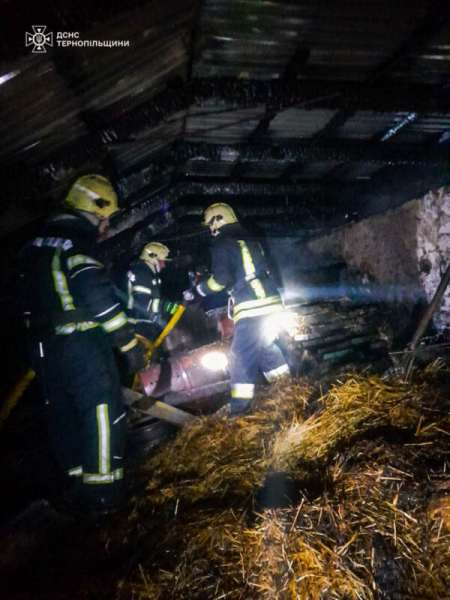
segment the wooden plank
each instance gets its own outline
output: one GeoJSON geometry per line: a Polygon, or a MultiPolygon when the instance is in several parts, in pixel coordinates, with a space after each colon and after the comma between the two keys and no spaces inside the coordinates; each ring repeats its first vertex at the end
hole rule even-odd
{"type": "Polygon", "coordinates": [[[180,427],[188,424],[194,421],[195,417],[188,413],[158,400],[153,400],[143,395],[128,388],[123,388],[125,404],[130,405],[134,405],[138,402],[142,401],[146,405],[145,409],[138,408],[140,413],[149,417],[159,419],[176,425],[180,427]],[[148,405],[150,401],[150,406],[148,405]]]}
{"type": "Polygon", "coordinates": [[[152,416],[179,426],[184,426],[189,424],[196,420],[194,416],[180,409],[176,408],[158,400],[147,412],[152,416]]]}
{"type": "Polygon", "coordinates": [[[127,406],[131,406],[145,398],[148,399],[142,394],[127,387],[122,387],[123,399],[125,405],[127,406]]]}

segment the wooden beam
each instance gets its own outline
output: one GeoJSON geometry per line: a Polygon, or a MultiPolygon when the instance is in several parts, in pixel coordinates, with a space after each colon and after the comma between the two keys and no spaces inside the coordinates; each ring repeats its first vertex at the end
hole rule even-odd
{"type": "Polygon", "coordinates": [[[158,400],[155,400],[128,388],[123,388],[124,402],[127,406],[131,406],[141,414],[147,417],[158,419],[165,421],[180,427],[186,426],[195,420],[194,416],[184,411],[164,403],[158,400]],[[142,402],[145,408],[137,408],[133,406],[139,402],[142,402]]]}

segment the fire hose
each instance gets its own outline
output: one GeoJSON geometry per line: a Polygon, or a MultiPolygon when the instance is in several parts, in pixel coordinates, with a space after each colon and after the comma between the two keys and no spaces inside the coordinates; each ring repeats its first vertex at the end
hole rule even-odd
{"type": "MultiPolygon", "coordinates": [[[[30,368],[20,380],[16,384],[10,393],[0,407],[0,431],[11,413],[30,384],[36,376],[35,371],[30,368]]],[[[176,311],[158,338],[153,344],[143,337],[138,334],[135,335],[143,344],[147,348],[146,359],[147,363],[155,350],[175,326],[185,311],[185,306],[181,304],[176,311]]],[[[133,390],[138,386],[138,377],[136,374],[133,383],[133,390]]]]}
{"type": "MultiPolygon", "coordinates": [[[[136,334],[136,336],[144,346],[146,349],[145,359],[147,364],[155,351],[161,344],[165,338],[172,330],[178,322],[185,311],[186,307],[184,303],[183,303],[178,306],[176,311],[163,330],[155,342],[153,343],[143,336],[136,334]]],[[[136,373],[133,382],[132,389],[135,390],[139,387],[139,377],[136,373]]]]}
{"type": "MultiPolygon", "coordinates": [[[[136,334],[136,336],[141,342],[147,350],[145,358],[147,363],[148,363],[155,350],[159,347],[168,334],[171,332],[178,322],[185,311],[188,302],[184,297],[183,300],[155,342],[153,343],[143,336],[136,334]]],[[[195,287],[196,282],[194,273],[189,270],[189,277],[191,284],[189,290],[190,293],[195,287]]],[[[136,374],[133,381],[132,389],[136,391],[139,386],[139,379],[138,374],[136,374]]]]}
{"type": "Polygon", "coordinates": [[[35,373],[33,369],[28,369],[24,376],[17,382],[13,389],[2,404],[0,408],[0,431],[11,413],[35,376],[35,373]]]}

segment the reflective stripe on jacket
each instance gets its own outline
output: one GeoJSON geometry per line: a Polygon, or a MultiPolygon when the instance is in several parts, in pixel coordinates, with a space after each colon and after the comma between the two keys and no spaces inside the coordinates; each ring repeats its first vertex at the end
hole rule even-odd
{"type": "Polygon", "coordinates": [[[134,332],[116,295],[106,269],[100,258],[97,242],[98,232],[97,228],[81,215],[73,211],[53,216],[45,222],[41,234],[26,245],[21,254],[22,266],[22,281],[20,286],[20,309],[29,323],[30,328],[44,331],[48,334],[69,335],[75,331],[86,331],[95,327],[100,327],[108,334],[114,334],[115,344],[120,347],[129,345],[134,339],[134,332]]]}
{"type": "Polygon", "coordinates": [[[127,313],[130,318],[136,321],[147,321],[151,323],[155,323],[163,327],[165,324],[163,317],[167,315],[170,318],[177,310],[179,304],[161,298],[161,279],[146,264],[143,260],[139,259],[130,265],[126,278],[127,300],[127,313]]]}
{"type": "Polygon", "coordinates": [[[247,232],[237,224],[231,224],[220,227],[219,234],[213,239],[211,248],[212,258],[212,276],[197,288],[199,292],[205,295],[209,295],[229,288],[235,300],[234,311],[234,322],[244,318],[255,317],[282,311],[282,303],[275,283],[269,272],[269,268],[260,243],[252,239],[247,232]]]}

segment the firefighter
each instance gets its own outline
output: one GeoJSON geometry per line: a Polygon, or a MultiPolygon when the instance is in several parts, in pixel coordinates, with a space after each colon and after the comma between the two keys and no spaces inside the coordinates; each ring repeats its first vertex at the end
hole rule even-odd
{"type": "Polygon", "coordinates": [[[43,388],[47,410],[49,437],[56,457],[68,475],[75,477],[77,498],[86,508],[106,513],[121,505],[123,464],[126,422],[118,371],[115,361],[114,348],[126,362],[130,372],[135,372],[144,366],[144,352],[115,294],[113,286],[99,256],[97,240],[107,230],[110,216],[118,210],[117,196],[108,179],[96,174],[81,177],[73,185],[63,203],[63,211],[48,218],[39,235],[28,243],[22,253],[23,265],[21,291],[21,307],[28,334],[31,361],[43,388]]]}
{"type": "Polygon", "coordinates": [[[131,264],[126,276],[127,296],[127,309],[130,321],[134,323],[136,332],[151,342],[155,340],[178,308],[179,304],[167,300],[161,297],[160,287],[161,283],[160,273],[165,266],[165,262],[168,260],[169,250],[166,246],[158,242],[151,242],[144,247],[138,259],[131,264]]]}
{"type": "Polygon", "coordinates": [[[271,382],[288,374],[289,368],[280,349],[275,343],[276,335],[268,335],[267,320],[269,316],[283,311],[282,302],[273,279],[270,275],[268,265],[261,245],[250,236],[239,224],[233,209],[225,203],[215,203],[205,210],[204,226],[209,226],[212,236],[212,274],[207,281],[196,286],[198,293],[203,296],[215,293],[227,288],[230,292],[234,307],[234,335],[230,356],[231,398],[229,418],[248,410],[255,391],[258,369],[262,371],[267,381],[271,382]]]}

